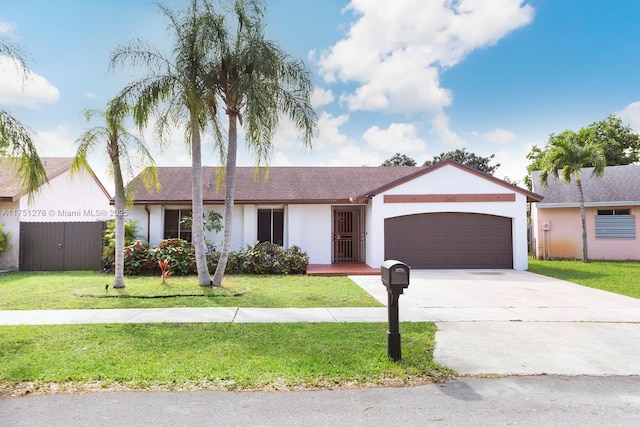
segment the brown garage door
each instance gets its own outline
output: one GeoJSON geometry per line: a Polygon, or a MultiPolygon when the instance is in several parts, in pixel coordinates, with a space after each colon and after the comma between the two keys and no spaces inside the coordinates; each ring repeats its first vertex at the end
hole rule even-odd
{"type": "Polygon", "coordinates": [[[102,270],[102,238],[105,226],[103,222],[66,222],[54,223],[22,222],[20,226],[19,269],[23,271],[52,271],[75,270],[102,270]]]}
{"type": "Polygon", "coordinates": [[[511,269],[513,265],[513,254],[511,218],[490,215],[463,213],[448,213],[444,212],[403,216],[385,219],[385,259],[394,259],[404,262],[413,268],[430,269],[481,269],[490,268],[511,269]]]}

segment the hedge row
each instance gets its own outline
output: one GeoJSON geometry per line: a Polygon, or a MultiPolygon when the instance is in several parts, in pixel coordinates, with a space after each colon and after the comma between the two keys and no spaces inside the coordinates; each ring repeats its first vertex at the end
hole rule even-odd
{"type": "MultiPolygon", "coordinates": [[[[160,274],[159,260],[168,260],[170,275],[179,276],[196,274],[195,253],[194,248],[189,242],[179,239],[162,240],[157,247],[151,247],[147,244],[137,241],[125,248],[124,269],[125,275],[151,275],[160,274]]],[[[300,250],[297,246],[287,249],[282,249],[278,245],[266,242],[247,246],[245,250],[230,253],[225,273],[230,274],[305,274],[309,260],[307,253],[300,250]]],[[[218,251],[207,253],[207,264],[210,272],[215,271],[220,255],[218,251]]]]}

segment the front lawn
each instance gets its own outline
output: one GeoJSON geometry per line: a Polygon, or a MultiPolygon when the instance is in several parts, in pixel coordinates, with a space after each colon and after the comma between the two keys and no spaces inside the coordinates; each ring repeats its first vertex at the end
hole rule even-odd
{"type": "Polygon", "coordinates": [[[591,261],[587,263],[571,260],[554,261],[542,260],[530,258],[528,271],[535,273],[568,281],[586,286],[633,297],[640,298],[640,262],[591,261]]]}
{"type": "Polygon", "coordinates": [[[386,355],[386,323],[357,323],[229,324],[211,323],[207,324],[166,324],[160,325],[138,324],[32,326],[0,326],[0,396],[60,390],[66,392],[129,388],[162,389],[221,389],[225,390],[321,388],[384,385],[410,385],[442,380],[453,373],[435,363],[432,356],[435,343],[435,327],[433,323],[401,323],[403,359],[395,364],[386,355]]]}
{"type": "Polygon", "coordinates": [[[163,284],[161,278],[144,276],[126,278],[126,289],[114,290],[109,286],[114,278],[101,272],[17,272],[0,274],[0,310],[72,309],[125,308],[206,307],[268,307],[273,308],[296,307],[300,308],[317,307],[381,307],[382,305],[347,277],[325,277],[296,275],[276,276],[225,276],[222,288],[203,288],[197,285],[197,277],[171,277],[163,284]]]}

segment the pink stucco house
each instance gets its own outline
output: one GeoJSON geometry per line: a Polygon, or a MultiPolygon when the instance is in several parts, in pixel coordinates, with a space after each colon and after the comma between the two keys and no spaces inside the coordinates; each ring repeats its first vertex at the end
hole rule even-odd
{"type": "MultiPolygon", "coordinates": [[[[640,223],[640,185],[640,165],[606,166],[604,177],[600,178],[591,177],[593,168],[582,169],[581,178],[585,200],[588,249],[589,258],[593,260],[640,260],[640,238],[637,233],[640,223]]],[[[532,174],[533,191],[543,197],[542,201],[532,204],[531,212],[532,222],[532,240],[536,257],[547,259],[580,259],[582,255],[582,232],[578,191],[574,181],[569,187],[560,181],[550,178],[547,187],[543,187],[538,180],[538,171],[532,174]]]]}

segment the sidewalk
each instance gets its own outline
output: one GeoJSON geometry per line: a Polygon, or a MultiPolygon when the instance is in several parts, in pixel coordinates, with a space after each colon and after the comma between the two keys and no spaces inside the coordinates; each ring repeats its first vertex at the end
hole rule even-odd
{"type": "MultiPolygon", "coordinates": [[[[158,308],[150,309],[42,310],[0,310],[0,325],[42,325],[65,324],[140,323],[207,323],[211,322],[244,323],[291,322],[387,322],[387,307],[371,308],[241,308],[219,307],[221,308],[158,308]]],[[[424,320],[430,321],[434,319],[425,315],[424,320]]]]}

